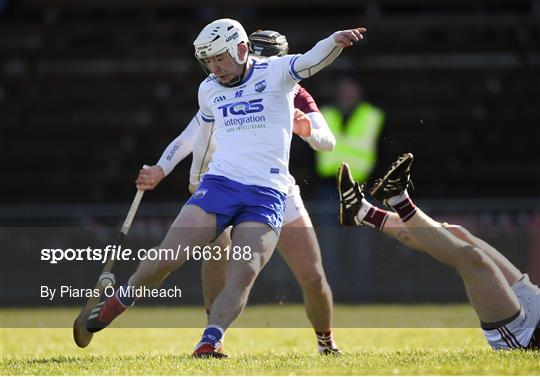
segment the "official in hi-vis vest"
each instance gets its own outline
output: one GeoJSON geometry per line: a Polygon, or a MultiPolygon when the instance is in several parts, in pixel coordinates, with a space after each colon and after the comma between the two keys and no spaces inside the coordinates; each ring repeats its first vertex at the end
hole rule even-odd
{"type": "Polygon", "coordinates": [[[336,139],[336,145],[334,151],[317,152],[317,171],[319,176],[323,178],[334,178],[343,160],[349,164],[354,179],[361,183],[367,180],[376,163],[377,151],[377,143],[384,121],[384,112],[367,102],[362,100],[362,92],[358,83],[349,77],[338,80],[335,105],[322,107],[321,111],[336,139]]]}

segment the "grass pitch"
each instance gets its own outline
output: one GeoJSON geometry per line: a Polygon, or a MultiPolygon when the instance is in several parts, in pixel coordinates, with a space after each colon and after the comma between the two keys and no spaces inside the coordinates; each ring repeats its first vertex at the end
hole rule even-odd
{"type": "MultiPolygon", "coordinates": [[[[312,375],[414,375],[418,374],[441,375],[535,375],[540,374],[540,353],[527,351],[495,352],[488,347],[479,328],[335,328],[335,338],[344,353],[341,357],[322,357],[317,354],[313,330],[309,328],[250,328],[260,322],[259,318],[269,316],[286,324],[289,318],[305,318],[302,306],[256,306],[248,308],[242,318],[244,328],[232,328],[226,334],[226,347],[230,360],[196,360],[188,356],[201,335],[201,328],[113,328],[97,333],[87,349],[78,349],[72,340],[71,328],[2,328],[0,374],[13,375],[259,375],[289,375],[293,374],[312,375]]],[[[413,318],[414,314],[436,318],[442,326],[455,326],[456,313],[461,313],[468,326],[474,321],[474,314],[467,306],[336,306],[336,325],[348,318],[370,318],[370,325],[400,314],[413,318]]],[[[13,326],[27,315],[39,318],[45,326],[48,318],[55,321],[65,319],[70,322],[77,316],[78,309],[2,310],[2,324],[13,326]]],[[[155,314],[159,319],[158,326],[166,326],[167,322],[182,317],[199,318],[202,327],[205,318],[200,309],[186,308],[137,308],[127,313],[125,317],[155,314]]]]}

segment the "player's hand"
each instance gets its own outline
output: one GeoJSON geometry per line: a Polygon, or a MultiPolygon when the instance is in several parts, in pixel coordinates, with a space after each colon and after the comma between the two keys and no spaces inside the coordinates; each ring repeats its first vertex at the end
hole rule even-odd
{"type": "Polygon", "coordinates": [[[190,183],[188,187],[189,192],[192,194],[193,194],[197,191],[198,185],[193,185],[195,184],[190,183]]]}
{"type": "Polygon", "coordinates": [[[336,32],[334,35],[334,40],[340,47],[344,48],[353,46],[354,43],[359,41],[363,39],[363,33],[368,30],[362,27],[358,28],[341,31],[336,32]]]}
{"type": "Polygon", "coordinates": [[[153,190],[161,181],[165,176],[165,175],[161,167],[157,165],[145,169],[141,169],[138,177],[135,182],[138,190],[142,190],[146,191],[149,190],[153,190]]]}
{"type": "Polygon", "coordinates": [[[312,123],[310,118],[303,112],[299,109],[295,108],[293,123],[293,132],[299,136],[303,137],[307,137],[311,136],[312,123]]]}

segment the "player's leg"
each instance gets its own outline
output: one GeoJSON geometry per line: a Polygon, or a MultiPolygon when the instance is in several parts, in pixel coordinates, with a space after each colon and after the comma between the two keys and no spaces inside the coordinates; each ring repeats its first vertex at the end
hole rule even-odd
{"type": "Polygon", "coordinates": [[[424,251],[421,246],[401,220],[397,214],[393,212],[389,212],[387,219],[381,231],[386,234],[408,247],[415,250],[424,251]]]}
{"type": "MultiPolygon", "coordinates": [[[[458,226],[437,223],[419,211],[414,209],[414,205],[410,201],[411,207],[404,203],[398,203],[395,207],[400,207],[401,215],[406,221],[398,220],[390,213],[384,226],[389,226],[399,230],[401,236],[397,239],[411,239],[415,249],[427,252],[436,257],[436,253],[441,251],[433,248],[430,242],[426,243],[416,239],[417,232],[422,232],[429,242],[436,238],[439,247],[441,239],[429,234],[423,228],[429,225],[426,229],[441,228],[447,229],[452,235],[461,241],[465,241],[465,248],[474,251],[473,255],[464,255],[459,258],[468,267],[472,267],[474,273],[479,273],[479,277],[487,275],[480,270],[490,270],[492,276],[489,280],[487,291],[469,278],[470,274],[463,273],[463,268],[459,268],[460,263],[448,259],[448,255],[438,258],[447,263],[454,266],[464,278],[465,285],[472,303],[479,315],[480,319],[487,318],[480,313],[490,309],[481,310],[477,309],[479,304],[484,305],[478,298],[487,295],[494,298],[498,290],[502,289],[502,298],[496,299],[498,307],[502,307],[507,313],[511,313],[516,307],[516,297],[521,307],[512,316],[500,321],[483,323],[483,331],[486,338],[492,347],[496,349],[521,348],[540,348],[540,289],[529,281],[528,276],[523,274],[495,249],[484,241],[471,235],[468,231],[458,226]],[[420,227],[411,226],[419,219],[424,221],[420,227]],[[415,219],[412,223],[405,224],[408,218],[415,219]],[[480,265],[481,269],[475,269],[473,265],[480,265]],[[403,231],[403,227],[410,226],[409,230],[403,231]],[[471,257],[477,261],[471,261],[466,257],[471,257]],[[513,293],[509,293],[508,286],[513,293]]],[[[345,199],[342,194],[342,208],[348,211],[348,218],[353,219],[357,214],[353,210],[351,204],[359,202],[362,196],[350,195],[345,199]]],[[[388,186],[396,188],[400,183],[399,176],[394,175],[376,185],[384,190],[388,186]]],[[[356,187],[353,180],[347,178],[348,183],[340,187],[340,191],[345,192],[352,187],[356,187]]],[[[379,194],[374,194],[384,201],[388,198],[379,194]]],[[[463,251],[461,245],[454,257],[463,251]]],[[[341,170],[339,177],[348,177],[341,170]]],[[[408,183],[408,174],[405,174],[404,181],[408,183]]],[[[349,170],[345,163],[342,170],[349,170]]],[[[443,252],[452,251],[452,246],[443,252]]],[[[503,312],[499,317],[505,317],[503,312]]],[[[392,235],[396,233],[384,232],[392,235]]],[[[448,237],[448,233],[442,233],[448,237]]]]}
{"type": "Polygon", "coordinates": [[[238,316],[245,306],[251,288],[258,274],[270,258],[277,243],[278,236],[274,230],[267,225],[256,222],[244,222],[234,227],[232,235],[232,244],[227,269],[225,286],[212,305],[209,322],[211,324],[217,325],[224,329],[228,328],[234,319],[238,316]]]}
{"type": "Polygon", "coordinates": [[[378,230],[394,238],[410,248],[421,251],[421,247],[416,241],[401,220],[398,215],[393,212],[377,207],[365,199],[364,191],[364,187],[355,182],[347,164],[342,163],[338,173],[338,190],[340,197],[340,203],[339,216],[340,224],[346,226],[367,226],[378,230]]]}
{"type": "Polygon", "coordinates": [[[225,284],[227,264],[227,259],[223,256],[228,247],[230,251],[231,241],[230,234],[231,228],[229,227],[214,241],[210,245],[213,252],[212,258],[208,260],[203,260],[201,267],[201,276],[203,291],[204,303],[207,316],[210,312],[210,309],[215,299],[219,294],[223,288],[225,284]]]}
{"type": "Polygon", "coordinates": [[[523,273],[511,263],[508,259],[492,246],[483,240],[473,235],[466,229],[458,225],[453,225],[446,223],[442,223],[441,225],[455,236],[474,246],[478,247],[488,255],[502,272],[511,287],[523,278],[523,273]]]}
{"type": "Polygon", "coordinates": [[[165,258],[155,261],[147,260],[143,260],[135,272],[129,279],[128,284],[134,287],[139,287],[143,286],[154,287],[160,286],[164,279],[173,271],[180,267],[187,260],[187,251],[192,249],[196,246],[206,245],[216,236],[216,215],[206,212],[201,208],[195,205],[188,204],[184,206],[166,235],[160,246],[161,249],[170,249],[181,252],[173,259],[165,258]]]}
{"type": "Polygon", "coordinates": [[[168,249],[172,251],[165,253],[157,260],[143,259],[134,273],[127,282],[118,288],[115,295],[100,302],[91,312],[86,322],[87,329],[91,332],[97,332],[108,326],[114,319],[135,303],[138,297],[134,294],[139,287],[155,288],[159,287],[168,274],[181,266],[187,259],[187,252],[195,246],[205,245],[215,237],[216,231],[216,216],[206,212],[201,208],[195,205],[187,204],[182,209],[159,247],[161,249],[168,249]]]}
{"type": "MultiPolygon", "coordinates": [[[[458,238],[472,245],[479,247],[497,266],[501,271],[511,287],[513,285],[521,279],[523,275],[508,259],[492,246],[483,240],[473,235],[466,229],[460,226],[446,223],[442,223],[441,225],[458,238]]],[[[420,251],[426,251],[395,212],[389,212],[387,219],[383,226],[382,232],[394,238],[408,247],[420,251]]]]}
{"type": "Polygon", "coordinates": [[[517,348],[521,348],[540,349],[540,289],[535,285],[530,282],[528,275],[521,273],[512,263],[493,247],[486,242],[473,235],[463,227],[443,223],[442,226],[459,238],[482,249],[487,254],[500,270],[516,295],[521,305],[521,310],[512,321],[503,321],[499,324],[483,325],[484,334],[491,346],[496,349],[517,348]]]}
{"type": "Polygon", "coordinates": [[[271,256],[277,243],[278,235],[270,226],[258,222],[248,221],[239,224],[232,229],[232,246],[230,250],[227,265],[226,281],[223,289],[215,300],[211,308],[207,325],[200,342],[195,346],[194,357],[225,357],[219,351],[225,331],[240,314],[246,305],[251,288],[256,278],[271,256]]]}
{"type": "MultiPolygon", "coordinates": [[[[470,301],[482,323],[483,332],[490,345],[495,349],[530,348],[540,348],[540,333],[538,329],[540,322],[540,291],[537,286],[531,284],[527,276],[521,274],[496,250],[484,242],[474,242],[470,244],[455,236],[444,227],[431,219],[417,208],[415,214],[405,221],[414,236],[432,256],[455,267],[462,278],[470,301]],[[498,266],[502,265],[506,270],[506,276],[498,266]],[[490,255],[484,250],[489,250],[490,255]]],[[[407,197],[406,191],[403,200],[393,203],[395,208],[401,206],[415,205],[407,197]]],[[[408,217],[405,213],[400,213],[404,218],[408,217]]]]}
{"type": "Polygon", "coordinates": [[[133,305],[138,298],[133,293],[138,288],[142,287],[155,288],[160,286],[169,273],[180,267],[187,260],[187,251],[195,246],[208,243],[215,236],[216,222],[215,215],[209,214],[197,206],[191,205],[186,205],[182,209],[159,247],[161,249],[171,249],[172,253],[164,253],[159,260],[142,260],[134,273],[125,284],[120,287],[113,296],[99,303],[91,313],[87,321],[87,327],[89,331],[96,332],[108,326],[116,317],[124,312],[128,307],[133,305]]]}
{"type": "Polygon", "coordinates": [[[285,260],[302,289],[304,304],[307,315],[316,333],[319,352],[325,354],[337,354],[339,351],[333,339],[332,328],[333,301],[331,289],[327,282],[322,263],[321,252],[313,226],[302,200],[299,190],[295,187],[294,191],[287,196],[283,227],[277,245],[277,249],[285,260]]]}
{"type": "Polygon", "coordinates": [[[225,330],[241,312],[245,306],[252,286],[261,269],[271,256],[276,246],[283,220],[286,195],[278,190],[266,187],[244,185],[236,182],[228,184],[237,199],[238,207],[231,221],[233,226],[232,235],[232,246],[228,254],[226,281],[225,286],[212,305],[207,326],[200,341],[195,348],[193,355],[197,357],[224,357],[218,350],[225,330]]]}
{"type": "Polygon", "coordinates": [[[417,212],[408,219],[405,223],[415,238],[429,254],[438,260],[455,268],[462,277],[469,298],[481,321],[488,323],[498,322],[512,317],[519,309],[519,302],[502,272],[488,255],[480,248],[470,244],[456,237],[417,208],[417,212]]]}
{"type": "MultiPolygon", "coordinates": [[[[363,187],[359,187],[354,181],[345,163],[340,169],[338,189],[341,195],[340,218],[343,225],[359,225],[373,227],[392,237],[412,249],[422,251],[426,251],[399,217],[397,213],[387,211],[372,204],[365,199],[363,191],[363,187]]],[[[521,279],[522,273],[498,251],[484,241],[470,234],[467,230],[460,226],[444,223],[440,225],[443,226],[455,236],[472,245],[476,246],[483,250],[494,262],[504,275],[510,285],[514,284],[521,279]]]]}
{"type": "Polygon", "coordinates": [[[310,220],[308,216],[304,216],[286,225],[283,229],[278,243],[277,248],[290,268],[301,287],[306,313],[317,335],[319,353],[339,353],[336,345],[333,340],[332,329],[333,300],[331,290],[326,279],[322,263],[319,245],[310,220]]]}
{"type": "MultiPolygon", "coordinates": [[[[497,266],[501,271],[511,287],[513,285],[521,279],[523,275],[508,259],[492,246],[483,240],[473,235],[466,229],[462,226],[445,223],[439,224],[458,238],[472,245],[479,247],[497,266]]],[[[396,213],[390,212],[386,221],[383,227],[382,232],[392,237],[412,249],[421,251],[425,251],[420,243],[416,239],[396,213]]]]}
{"type": "MultiPolygon", "coordinates": [[[[226,256],[227,250],[230,250],[231,244],[231,238],[230,236],[232,227],[229,227],[223,231],[217,239],[210,244],[213,252],[212,258],[208,260],[203,260],[201,266],[201,276],[203,291],[203,296],[207,320],[209,317],[211,308],[215,299],[223,289],[226,280],[227,260],[226,256]]],[[[225,351],[223,339],[220,345],[214,349],[217,354],[224,354],[225,351]]]]}
{"type": "Polygon", "coordinates": [[[382,201],[396,211],[422,249],[438,260],[455,268],[462,278],[470,301],[481,321],[490,324],[513,319],[520,309],[520,303],[501,271],[493,261],[483,250],[456,237],[451,233],[416,207],[410,199],[407,193],[412,155],[407,153],[394,163],[385,177],[377,182],[371,192],[374,198],[382,201]]]}

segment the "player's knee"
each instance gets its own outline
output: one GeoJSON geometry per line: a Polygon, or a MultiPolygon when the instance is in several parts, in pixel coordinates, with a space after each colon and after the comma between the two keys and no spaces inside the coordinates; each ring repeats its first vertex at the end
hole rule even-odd
{"type": "Polygon", "coordinates": [[[325,277],[320,275],[318,276],[314,276],[304,280],[300,282],[300,286],[301,286],[303,291],[308,292],[324,292],[330,289],[325,277]]]}
{"type": "Polygon", "coordinates": [[[450,224],[446,223],[442,223],[443,227],[450,232],[455,236],[461,239],[466,241],[472,238],[472,234],[465,228],[459,225],[450,224]]]}
{"type": "MultiPolygon", "coordinates": [[[[242,290],[245,289],[250,288],[253,284],[259,272],[255,265],[248,264],[241,270],[237,272],[230,282],[233,285],[238,289],[242,290]]],[[[229,284],[229,281],[226,283],[229,284]]]]}
{"type": "Polygon", "coordinates": [[[329,287],[326,278],[324,274],[319,271],[315,270],[311,273],[306,275],[299,278],[298,281],[303,291],[316,291],[320,292],[325,291],[329,287]]]}
{"type": "Polygon", "coordinates": [[[465,245],[460,248],[460,267],[468,269],[477,270],[485,268],[489,266],[490,262],[490,258],[479,248],[475,246],[471,245],[465,245]]]}

